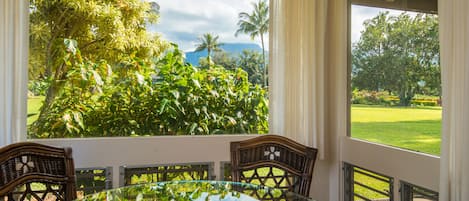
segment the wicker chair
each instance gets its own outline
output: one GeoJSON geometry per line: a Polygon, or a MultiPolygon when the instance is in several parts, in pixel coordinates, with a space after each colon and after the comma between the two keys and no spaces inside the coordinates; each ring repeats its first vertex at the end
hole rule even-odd
{"type": "MultiPolygon", "coordinates": [[[[308,197],[310,189],[313,170],[317,154],[317,149],[305,146],[294,141],[288,138],[277,135],[263,135],[255,138],[243,141],[231,142],[231,154],[232,180],[236,182],[242,182],[251,183],[278,188],[308,197]]],[[[273,195],[265,196],[267,195],[254,195],[261,200],[268,199],[274,199],[273,195]]]]}
{"type": "Polygon", "coordinates": [[[13,144],[0,148],[0,200],[6,200],[10,201],[21,200],[27,200],[31,201],[56,200],[69,201],[76,198],[75,173],[71,148],[58,148],[30,142],[22,142],[13,144]]]}

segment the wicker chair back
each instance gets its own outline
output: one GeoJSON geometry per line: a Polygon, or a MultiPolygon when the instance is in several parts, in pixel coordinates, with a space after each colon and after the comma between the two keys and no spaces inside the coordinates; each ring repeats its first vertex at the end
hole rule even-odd
{"type": "Polygon", "coordinates": [[[232,180],[238,182],[253,183],[282,189],[308,197],[309,195],[313,170],[317,154],[317,149],[303,145],[283,136],[275,135],[263,135],[258,137],[243,141],[231,142],[231,149],[232,180]]]}
{"type": "Polygon", "coordinates": [[[11,201],[22,200],[36,201],[53,200],[71,201],[76,198],[75,172],[71,148],[58,148],[30,142],[20,142],[0,148],[0,199],[11,201]]]}

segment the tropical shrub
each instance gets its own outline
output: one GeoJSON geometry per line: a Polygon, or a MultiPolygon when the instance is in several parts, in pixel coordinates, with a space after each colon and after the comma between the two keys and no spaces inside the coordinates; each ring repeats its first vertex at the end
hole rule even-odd
{"type": "Polygon", "coordinates": [[[43,96],[46,94],[46,90],[47,90],[50,84],[45,80],[30,80],[28,83],[28,88],[29,94],[33,95],[34,96],[43,96]]]}
{"type": "Polygon", "coordinates": [[[193,135],[216,134],[249,133],[268,133],[268,104],[266,91],[258,86],[249,83],[246,72],[240,69],[233,70],[227,70],[221,66],[213,66],[209,69],[199,69],[184,62],[182,52],[175,47],[161,58],[157,58],[152,62],[146,62],[132,55],[122,61],[117,65],[112,67],[105,61],[94,62],[81,57],[79,50],[66,52],[64,58],[64,65],[68,65],[71,69],[63,83],[63,87],[54,100],[52,105],[42,119],[38,119],[30,128],[30,136],[37,138],[78,137],[126,136],[161,135],[193,135]]]}
{"type": "MultiPolygon", "coordinates": [[[[352,93],[352,98],[351,100],[352,104],[380,105],[395,106],[399,105],[400,100],[398,96],[391,94],[387,92],[380,92],[364,90],[353,90],[352,93]]],[[[418,94],[411,100],[411,106],[441,106],[441,102],[439,97],[435,96],[422,95],[418,94]]]]}
{"type": "Polygon", "coordinates": [[[419,99],[415,99],[411,101],[411,104],[415,106],[439,106],[439,104],[437,100],[433,100],[419,99]]]}
{"type": "Polygon", "coordinates": [[[352,91],[352,101],[351,99],[352,104],[356,104],[377,105],[394,105],[398,103],[399,102],[399,98],[395,96],[390,95],[388,92],[380,92],[364,90],[356,90],[352,91]]]}

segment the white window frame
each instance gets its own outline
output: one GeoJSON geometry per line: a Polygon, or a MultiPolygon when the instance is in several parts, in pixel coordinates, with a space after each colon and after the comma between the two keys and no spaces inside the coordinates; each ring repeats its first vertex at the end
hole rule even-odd
{"type": "Polygon", "coordinates": [[[401,180],[438,192],[439,187],[440,157],[428,154],[408,150],[396,147],[380,144],[357,139],[351,137],[351,116],[350,118],[351,108],[350,98],[351,94],[350,81],[351,65],[351,9],[352,3],[356,5],[388,8],[412,11],[417,11],[431,13],[436,13],[437,0],[433,0],[427,1],[429,5],[421,5],[421,1],[415,0],[398,0],[392,1],[370,0],[348,0],[348,57],[348,71],[347,75],[348,85],[348,94],[347,135],[341,138],[341,159],[345,162],[377,172],[394,178],[394,190],[393,195],[395,201],[401,201],[399,189],[401,180]]]}
{"type": "MultiPolygon", "coordinates": [[[[211,158],[215,165],[214,170],[218,177],[219,161],[229,161],[229,151],[227,145],[231,141],[253,138],[257,135],[223,135],[221,136],[188,136],[168,137],[162,136],[131,138],[132,137],[71,139],[50,139],[34,140],[42,143],[59,146],[71,146],[74,151],[75,167],[80,168],[109,166],[108,160],[113,167],[113,188],[118,186],[118,167],[122,165],[131,165],[154,164],[164,160],[164,164],[184,162],[201,162],[211,158]]],[[[316,195],[333,198],[340,192],[341,184],[336,184],[336,179],[340,173],[340,168],[336,168],[338,164],[336,160],[343,161],[394,177],[395,181],[403,180],[433,190],[438,191],[439,157],[432,156],[354,139],[341,132],[341,134],[331,134],[327,149],[332,152],[325,161],[319,160],[315,167],[313,183],[314,188],[312,195],[316,195]]],[[[22,115],[13,120],[20,124],[19,129],[11,133],[19,133],[14,141],[21,141],[26,139],[26,92],[22,97],[18,99],[22,115]]],[[[16,42],[22,44],[18,55],[27,65],[27,56],[28,48],[27,41],[27,33],[18,38],[16,42]]],[[[18,79],[15,83],[16,89],[22,91],[27,92],[26,80],[18,79]]],[[[15,29],[28,30],[29,20],[25,23],[17,23],[15,29]]],[[[333,111],[342,114],[347,111],[344,102],[333,111]]],[[[28,18],[28,7],[16,9],[23,11],[16,14],[28,18]]],[[[341,118],[339,126],[346,126],[345,120],[341,118]]],[[[23,4],[28,5],[28,0],[18,0],[23,4]]],[[[270,116],[270,122],[275,122],[276,117],[270,116]]],[[[0,57],[0,65],[7,65],[0,57]]],[[[27,77],[27,70],[21,74],[27,77]]],[[[339,104],[346,100],[338,100],[339,104]]],[[[21,66],[19,61],[15,66],[21,66]]],[[[17,0],[4,0],[12,2],[17,0]]],[[[0,103],[5,100],[0,98],[0,103]]],[[[0,138],[6,138],[3,134],[0,138]]],[[[345,93],[343,98],[347,99],[345,93]]]]}
{"type": "MultiPolygon", "coordinates": [[[[75,168],[104,167],[112,167],[112,188],[119,187],[120,182],[120,166],[136,166],[162,164],[173,164],[207,162],[214,162],[213,173],[218,180],[222,180],[221,173],[221,165],[230,159],[229,142],[249,139],[258,136],[258,134],[216,135],[200,136],[162,136],[140,137],[111,137],[89,138],[68,138],[46,139],[27,139],[26,113],[27,109],[27,79],[19,79],[14,81],[20,86],[21,90],[25,92],[21,99],[22,104],[19,105],[24,114],[22,118],[16,121],[20,123],[19,127],[21,131],[17,139],[12,141],[32,141],[49,145],[63,147],[63,146],[72,147],[74,155],[75,168]]],[[[18,38],[19,43],[23,44],[21,61],[27,64],[15,66],[27,66],[28,57],[28,37],[18,38]]],[[[24,20],[23,23],[19,23],[17,29],[28,34],[29,20],[24,20]]],[[[22,11],[19,14],[28,19],[29,13],[26,5],[26,9],[16,9],[22,11]]],[[[17,4],[29,5],[29,1],[25,0],[21,0],[22,2],[17,4]]],[[[27,68],[21,73],[27,77],[27,68]]]]}

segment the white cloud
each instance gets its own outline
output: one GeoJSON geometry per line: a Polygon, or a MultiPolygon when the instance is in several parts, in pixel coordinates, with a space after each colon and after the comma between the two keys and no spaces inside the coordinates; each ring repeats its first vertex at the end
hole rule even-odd
{"type": "Polygon", "coordinates": [[[232,42],[255,43],[260,43],[258,38],[253,41],[246,35],[239,35],[236,38],[234,35],[237,29],[238,15],[241,12],[251,12],[253,8],[250,2],[258,2],[253,0],[166,0],[155,0],[160,6],[160,19],[158,24],[152,26],[150,30],[161,33],[165,39],[179,44],[180,48],[186,51],[193,50],[198,42],[198,37],[206,33],[211,33],[219,36],[219,41],[227,43],[232,42]]]}
{"type": "MultiPolygon", "coordinates": [[[[260,39],[251,40],[247,35],[241,34],[237,37],[233,36],[237,29],[238,15],[241,12],[251,12],[253,8],[252,3],[258,0],[151,0],[157,2],[160,6],[160,18],[159,23],[150,27],[150,30],[158,32],[167,40],[178,44],[183,51],[192,51],[198,43],[198,38],[205,33],[211,33],[219,36],[219,41],[226,43],[234,42],[251,43],[256,43],[260,45],[260,39]]],[[[352,42],[357,42],[363,29],[363,22],[374,17],[380,12],[389,11],[391,15],[399,15],[402,11],[353,5],[352,9],[351,36],[352,42]]],[[[416,13],[407,12],[412,15],[416,13]]]]}
{"type": "MultiPolygon", "coordinates": [[[[364,29],[363,24],[364,20],[371,19],[376,16],[381,12],[383,12],[388,11],[390,16],[395,16],[399,15],[406,11],[404,11],[389,9],[370,7],[364,6],[352,5],[351,14],[351,39],[352,43],[356,42],[359,40],[361,33],[364,29]]],[[[414,12],[405,12],[411,16],[415,16],[417,14],[414,12]]]]}

